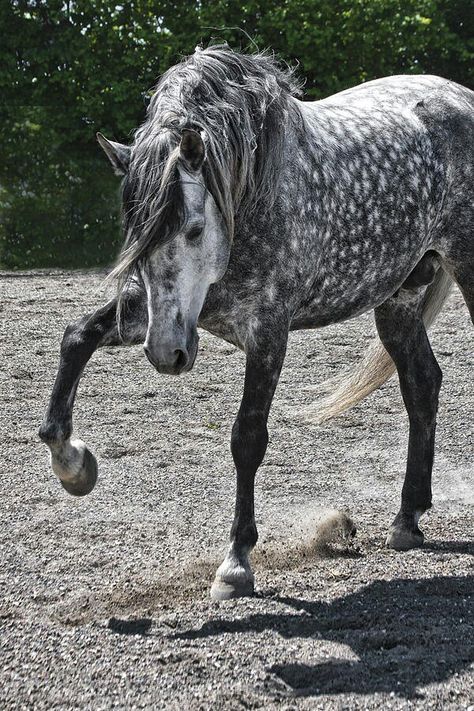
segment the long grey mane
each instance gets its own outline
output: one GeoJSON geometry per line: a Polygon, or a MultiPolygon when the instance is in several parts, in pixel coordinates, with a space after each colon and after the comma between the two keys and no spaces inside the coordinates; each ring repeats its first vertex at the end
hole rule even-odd
{"type": "Polygon", "coordinates": [[[264,53],[244,54],[233,51],[226,45],[216,45],[202,50],[197,48],[195,53],[170,69],[161,77],[149,106],[145,122],[135,133],[129,170],[123,185],[123,210],[125,242],[113,274],[123,278],[135,268],[138,261],[155,246],[171,239],[177,234],[184,221],[184,208],[178,172],[179,144],[182,128],[192,128],[200,132],[205,142],[207,159],[204,166],[204,179],[221,212],[231,240],[234,232],[235,220],[244,218],[254,207],[269,210],[276,197],[284,136],[290,114],[299,115],[295,103],[289,98],[300,93],[301,88],[290,69],[279,65],[272,55],[264,53]]]}

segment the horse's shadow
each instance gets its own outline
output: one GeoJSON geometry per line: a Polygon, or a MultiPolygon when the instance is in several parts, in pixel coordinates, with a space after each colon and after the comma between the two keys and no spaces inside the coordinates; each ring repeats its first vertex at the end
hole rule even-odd
{"type": "Polygon", "coordinates": [[[318,659],[318,645],[314,645],[315,662],[310,664],[286,658],[268,668],[280,689],[282,680],[288,689],[301,696],[346,693],[370,694],[376,692],[393,692],[408,699],[419,696],[418,688],[431,683],[442,682],[466,668],[474,661],[474,575],[409,579],[380,580],[329,603],[286,597],[271,597],[288,609],[279,613],[253,614],[239,620],[216,620],[206,623],[198,630],[191,630],[174,635],[181,638],[202,638],[224,633],[260,632],[271,629],[286,637],[323,639],[348,645],[358,657],[358,661],[318,659]],[[300,614],[295,614],[287,608],[294,608],[300,614]]]}
{"type": "Polygon", "coordinates": [[[474,541],[430,541],[424,543],[423,550],[429,552],[442,553],[446,553],[450,554],[455,553],[466,554],[474,556],[474,541]]]}

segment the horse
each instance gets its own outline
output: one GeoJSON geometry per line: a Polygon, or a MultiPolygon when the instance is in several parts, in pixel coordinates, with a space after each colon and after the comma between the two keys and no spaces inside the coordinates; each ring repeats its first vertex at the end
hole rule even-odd
{"type": "Polygon", "coordinates": [[[89,357],[101,346],[142,344],[149,362],[160,374],[177,375],[191,371],[197,355],[199,327],[241,348],[246,358],[242,400],[232,429],[231,450],[237,475],[235,510],[229,548],[211,586],[211,597],[220,600],[253,594],[255,582],[248,555],[258,540],[254,514],[254,479],[268,445],[267,419],[284,360],[289,331],[322,327],[374,310],[378,338],[359,367],[354,368],[320,410],[321,417],[333,416],[362,399],[396,370],[409,421],[408,455],[400,509],[389,529],[386,545],[401,552],[424,544],[418,520],[432,505],[431,479],[438,398],[442,375],[426,334],[455,282],[459,287],[474,321],[474,92],[443,78],[420,75],[392,76],[368,82],[319,101],[304,101],[294,72],[268,52],[248,54],[221,44],[197,50],[167,71],[159,80],[143,121],[129,147],[96,134],[99,143],[122,182],[123,246],[111,276],[117,279],[117,295],[105,305],[66,327],[61,345],[59,368],[39,436],[49,446],[52,468],[68,493],[78,496],[89,494],[98,479],[96,458],[81,440],[72,438],[72,411],[78,382],[89,357]]]}

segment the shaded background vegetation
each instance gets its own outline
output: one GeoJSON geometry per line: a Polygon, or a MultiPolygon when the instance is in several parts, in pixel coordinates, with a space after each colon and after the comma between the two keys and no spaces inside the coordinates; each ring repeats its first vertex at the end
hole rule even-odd
{"type": "Polygon", "coordinates": [[[224,40],[236,48],[249,47],[249,36],[260,49],[270,47],[291,64],[298,63],[300,74],[306,78],[306,97],[318,99],[365,80],[395,73],[435,73],[474,88],[474,0],[297,0],[261,1],[132,0],[115,5],[114,0],[42,1],[3,0],[0,4],[0,266],[7,268],[96,266],[111,262],[120,244],[118,183],[94,139],[97,129],[116,140],[129,143],[132,131],[144,118],[148,91],[162,72],[200,44],[224,40]]]}

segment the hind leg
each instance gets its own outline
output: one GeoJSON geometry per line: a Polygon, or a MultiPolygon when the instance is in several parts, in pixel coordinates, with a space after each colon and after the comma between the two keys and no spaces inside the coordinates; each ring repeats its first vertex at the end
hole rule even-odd
{"type": "Polygon", "coordinates": [[[418,526],[419,517],[431,506],[431,477],[433,462],[438,395],[442,379],[441,371],[431,349],[423,322],[419,298],[402,290],[399,296],[390,299],[375,310],[376,324],[382,342],[395,363],[399,377],[401,391],[409,419],[409,440],[406,472],[401,499],[401,508],[391,526],[386,545],[397,550],[405,550],[423,545],[423,535],[418,526]]]}

